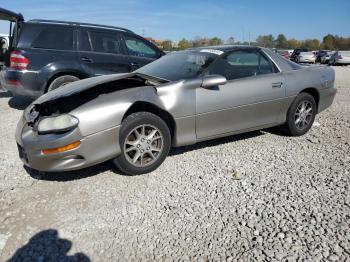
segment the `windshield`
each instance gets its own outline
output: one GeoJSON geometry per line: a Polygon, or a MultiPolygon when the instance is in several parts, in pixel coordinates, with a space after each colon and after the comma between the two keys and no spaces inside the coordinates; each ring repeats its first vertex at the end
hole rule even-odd
{"type": "Polygon", "coordinates": [[[195,50],[175,52],[168,54],[157,60],[139,69],[135,72],[173,81],[176,80],[193,78],[198,76],[223,52],[218,50],[209,50],[204,49],[200,50],[195,50]]]}

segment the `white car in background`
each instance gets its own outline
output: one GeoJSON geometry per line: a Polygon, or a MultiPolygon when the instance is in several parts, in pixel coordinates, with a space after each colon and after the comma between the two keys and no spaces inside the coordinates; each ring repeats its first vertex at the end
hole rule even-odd
{"type": "Polygon", "coordinates": [[[314,53],[312,52],[300,52],[298,56],[296,57],[295,62],[300,63],[315,63],[316,59],[316,57],[314,53]]]}
{"type": "Polygon", "coordinates": [[[330,57],[329,62],[329,64],[332,65],[349,65],[350,63],[350,51],[337,51],[330,57]]]}

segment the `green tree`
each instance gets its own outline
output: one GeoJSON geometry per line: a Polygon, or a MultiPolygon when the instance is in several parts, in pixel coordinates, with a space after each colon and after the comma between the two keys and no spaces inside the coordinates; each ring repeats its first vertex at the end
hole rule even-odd
{"type": "Polygon", "coordinates": [[[221,39],[217,37],[212,37],[214,38],[209,39],[209,45],[221,45],[223,41],[221,39]]]}
{"type": "Polygon", "coordinates": [[[194,47],[200,47],[205,45],[206,43],[206,39],[204,38],[202,38],[198,36],[196,37],[191,42],[191,46],[194,47]]]}
{"type": "Polygon", "coordinates": [[[333,35],[330,34],[326,35],[323,39],[323,48],[326,49],[334,50],[335,48],[335,37],[333,35]]]}
{"type": "Polygon", "coordinates": [[[190,47],[190,45],[189,41],[184,38],[183,39],[179,41],[178,46],[178,47],[180,50],[184,50],[190,47]]]}
{"type": "Polygon", "coordinates": [[[276,39],[275,44],[276,48],[284,49],[288,47],[288,44],[287,39],[284,34],[279,34],[276,39]]]}
{"type": "Polygon", "coordinates": [[[302,48],[306,48],[310,50],[318,50],[320,47],[320,41],[317,39],[307,39],[301,42],[301,46],[302,48]]]}
{"type": "Polygon", "coordinates": [[[170,40],[164,40],[162,44],[163,46],[163,50],[170,51],[173,49],[172,41],[170,40]]]}
{"type": "Polygon", "coordinates": [[[274,39],[273,35],[261,35],[257,37],[256,42],[257,42],[259,46],[270,48],[273,48],[274,46],[274,39]]]}
{"type": "Polygon", "coordinates": [[[288,48],[294,49],[299,48],[300,48],[301,44],[302,43],[298,40],[293,38],[294,39],[290,39],[286,42],[288,43],[288,48]]]}

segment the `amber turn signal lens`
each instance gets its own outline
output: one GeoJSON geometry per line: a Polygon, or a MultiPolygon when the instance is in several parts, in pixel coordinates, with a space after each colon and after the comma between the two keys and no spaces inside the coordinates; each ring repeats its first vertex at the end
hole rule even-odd
{"type": "Polygon", "coordinates": [[[60,147],[50,149],[46,149],[42,150],[43,155],[44,154],[48,154],[64,152],[70,150],[71,150],[78,147],[81,143],[80,141],[75,141],[77,142],[74,142],[70,144],[60,147]]]}

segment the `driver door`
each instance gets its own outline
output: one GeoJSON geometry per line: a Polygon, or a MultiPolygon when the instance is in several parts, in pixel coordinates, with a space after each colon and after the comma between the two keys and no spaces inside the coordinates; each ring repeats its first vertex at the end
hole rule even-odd
{"type": "Polygon", "coordinates": [[[208,88],[196,88],[196,134],[198,140],[204,140],[208,138],[214,137],[245,130],[254,129],[278,122],[279,119],[283,118],[283,99],[285,96],[285,88],[283,76],[269,58],[263,53],[257,49],[244,49],[240,50],[236,50],[226,55],[215,62],[209,68],[208,74],[216,74],[225,76],[228,80],[225,85],[208,88]]]}

